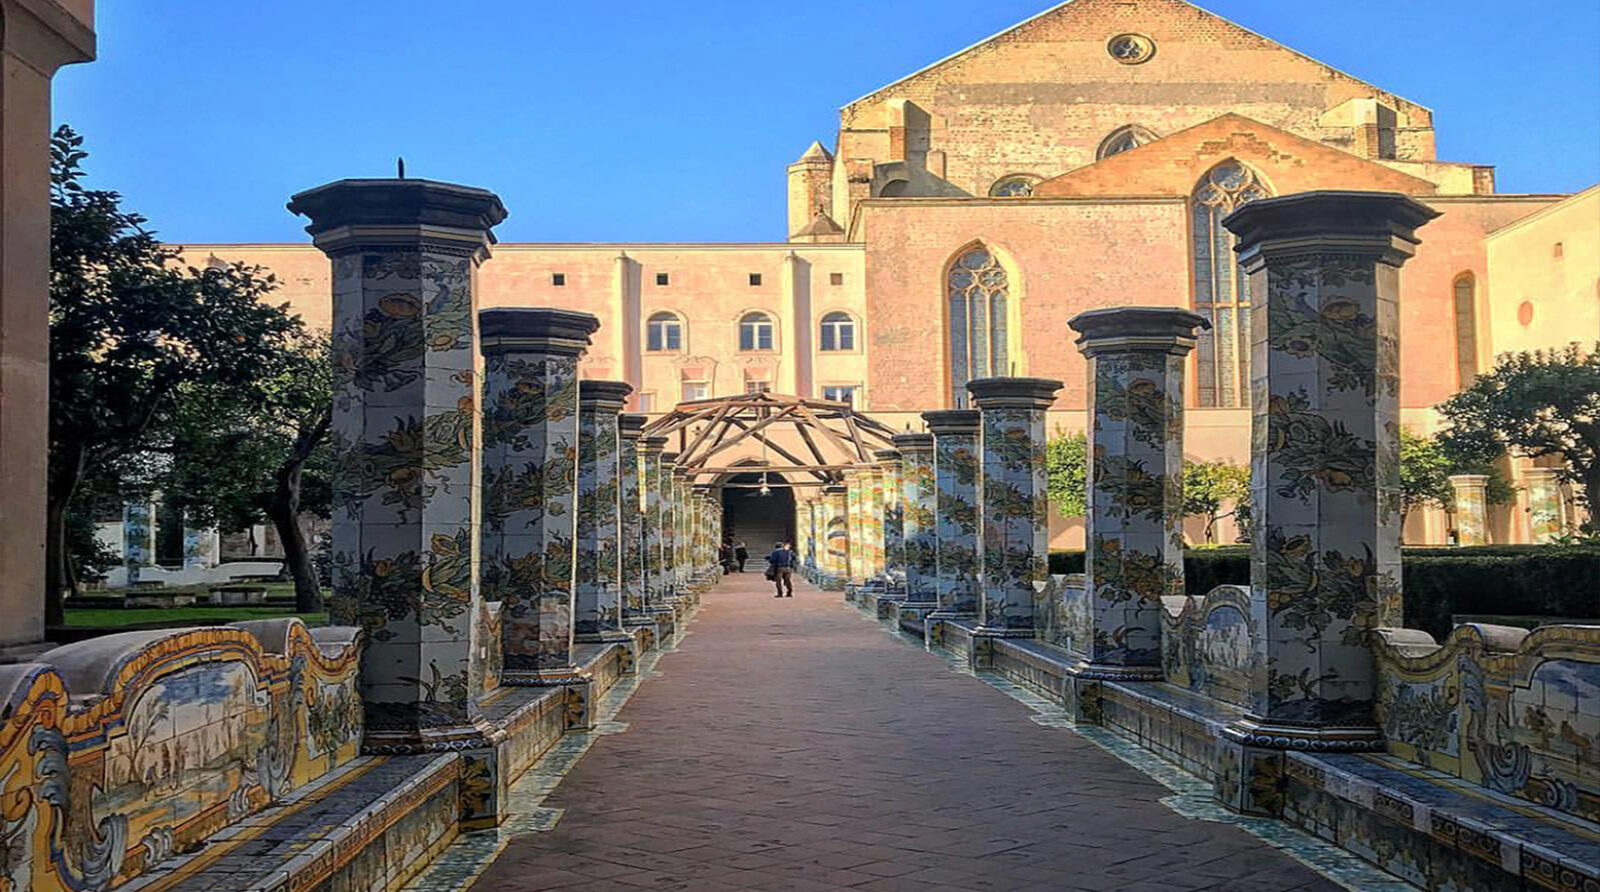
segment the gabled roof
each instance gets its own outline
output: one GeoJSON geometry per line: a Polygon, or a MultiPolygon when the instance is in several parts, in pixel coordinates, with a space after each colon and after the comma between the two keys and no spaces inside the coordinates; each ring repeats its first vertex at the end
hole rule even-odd
{"type": "Polygon", "coordinates": [[[1277,194],[1329,188],[1363,189],[1398,192],[1409,195],[1434,195],[1437,184],[1356,155],[1303,137],[1235,113],[1229,113],[1035,184],[1034,197],[1115,196],[1189,196],[1199,178],[1219,162],[1232,158],[1248,164],[1264,176],[1277,194]]]}
{"type": "Polygon", "coordinates": [[[819,210],[808,224],[792,235],[792,237],[807,237],[841,235],[844,229],[825,212],[819,210]]]}
{"type": "MultiPolygon", "coordinates": [[[[1093,0],[1065,0],[1060,3],[885,85],[875,89],[842,106],[841,110],[878,96],[908,82],[952,63],[1003,39],[1031,29],[1050,19],[1068,14],[1075,7],[1092,5],[1093,0]]],[[[1390,92],[1267,37],[1187,0],[1135,0],[1148,3],[1159,2],[1179,5],[1193,9],[1227,24],[1266,43],[1374,90],[1394,95],[1390,92]]],[[[1405,100],[1421,109],[1425,106],[1405,100]]]]}
{"type": "Polygon", "coordinates": [[[819,141],[813,141],[803,154],[800,156],[799,161],[806,161],[815,159],[832,160],[833,156],[827,149],[823,147],[819,141]]]}

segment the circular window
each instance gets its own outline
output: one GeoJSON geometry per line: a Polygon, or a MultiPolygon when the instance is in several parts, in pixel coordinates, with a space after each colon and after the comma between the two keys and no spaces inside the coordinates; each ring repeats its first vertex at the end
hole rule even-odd
{"type": "Polygon", "coordinates": [[[1147,37],[1137,34],[1128,33],[1115,36],[1107,44],[1107,52],[1121,64],[1138,64],[1148,61],[1154,54],[1154,43],[1147,37]]]}
{"type": "Polygon", "coordinates": [[[1026,198],[1032,196],[1034,186],[1039,178],[1028,175],[1012,175],[1000,179],[992,186],[989,193],[991,197],[1008,198],[1026,198]]]}

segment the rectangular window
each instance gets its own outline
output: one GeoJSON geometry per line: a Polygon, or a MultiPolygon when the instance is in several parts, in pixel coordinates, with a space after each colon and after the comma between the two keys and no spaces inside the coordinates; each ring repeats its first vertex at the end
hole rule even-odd
{"type": "Polygon", "coordinates": [[[684,382],[682,385],[682,401],[693,401],[706,399],[709,395],[709,384],[705,382],[684,382]]]}
{"type": "Polygon", "coordinates": [[[830,273],[830,284],[835,286],[844,285],[844,274],[840,272],[830,273]]]}
{"type": "Polygon", "coordinates": [[[749,285],[756,288],[762,284],[762,274],[758,273],[749,273],[749,285]]]}
{"type": "Polygon", "coordinates": [[[771,382],[754,380],[748,380],[745,384],[745,391],[748,394],[763,393],[771,392],[771,382]]]}
{"type": "Polygon", "coordinates": [[[566,283],[566,278],[564,273],[552,273],[552,284],[556,287],[564,287],[566,283]]]}
{"type": "Polygon", "coordinates": [[[843,402],[853,405],[856,397],[857,385],[829,385],[822,388],[823,400],[843,402]]]}
{"type": "Polygon", "coordinates": [[[655,411],[655,392],[642,392],[637,395],[637,411],[647,413],[655,411]]]}
{"type": "Polygon", "coordinates": [[[657,286],[665,286],[669,285],[669,274],[664,272],[655,274],[655,282],[657,286]]]}

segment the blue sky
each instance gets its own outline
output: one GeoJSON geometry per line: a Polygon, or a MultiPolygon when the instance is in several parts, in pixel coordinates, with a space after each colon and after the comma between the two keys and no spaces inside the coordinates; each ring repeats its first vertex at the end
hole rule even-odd
{"type": "MultiPolygon", "coordinates": [[[[85,134],[95,184],[119,190],[171,242],[301,241],[301,224],[283,209],[289,194],[343,176],[392,176],[395,155],[405,155],[410,175],[490,187],[504,198],[512,216],[496,231],[505,241],[775,241],[784,238],[784,168],[815,138],[831,148],[840,105],[1046,8],[1049,0],[814,0],[792,5],[760,0],[557,2],[550,0],[284,0],[218,3],[207,0],[101,0],[99,62],[66,68],[56,79],[55,117],[85,134]]],[[[1534,5],[1496,0],[1210,0],[1202,5],[1262,34],[1433,109],[1441,159],[1496,164],[1501,192],[1569,192],[1600,182],[1600,5],[1591,0],[1556,0],[1534,5]]]]}

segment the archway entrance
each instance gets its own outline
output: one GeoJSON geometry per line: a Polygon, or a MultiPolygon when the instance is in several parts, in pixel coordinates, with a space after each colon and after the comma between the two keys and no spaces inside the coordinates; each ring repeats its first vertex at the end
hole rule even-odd
{"type": "Polygon", "coordinates": [[[723,527],[725,538],[734,543],[744,541],[751,559],[759,565],[760,558],[770,552],[776,541],[793,542],[795,535],[795,498],[793,489],[782,478],[775,475],[765,477],[759,472],[734,475],[722,483],[723,527]],[[767,483],[766,495],[762,490],[763,481],[767,483]]]}

